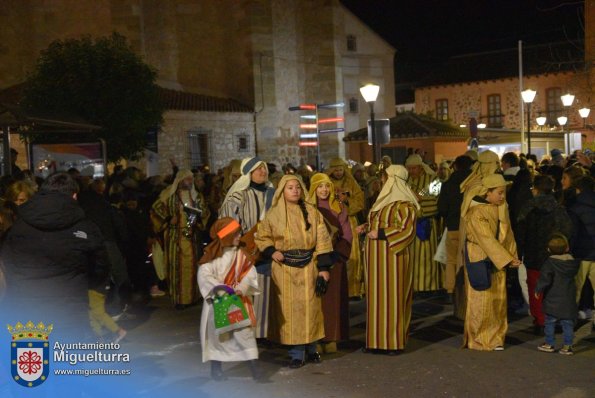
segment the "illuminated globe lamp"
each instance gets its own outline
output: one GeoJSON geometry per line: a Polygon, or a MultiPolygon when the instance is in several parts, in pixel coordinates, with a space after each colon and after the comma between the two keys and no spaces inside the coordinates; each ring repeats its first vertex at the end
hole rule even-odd
{"type": "Polygon", "coordinates": [[[527,154],[531,154],[531,133],[530,129],[531,121],[530,113],[531,109],[531,104],[534,100],[536,95],[536,90],[527,89],[523,91],[522,90],[521,94],[523,102],[527,104],[527,154]]]}
{"type": "Polygon", "coordinates": [[[536,120],[537,124],[539,125],[541,130],[543,130],[543,126],[544,126],[547,120],[548,119],[544,116],[539,116],[541,117],[537,117],[536,120]]]}
{"type": "Polygon", "coordinates": [[[380,146],[376,134],[374,115],[374,104],[377,99],[379,92],[380,86],[373,84],[367,84],[360,88],[360,92],[364,99],[370,106],[370,118],[372,138],[373,162],[378,165],[380,162],[380,146]]]}

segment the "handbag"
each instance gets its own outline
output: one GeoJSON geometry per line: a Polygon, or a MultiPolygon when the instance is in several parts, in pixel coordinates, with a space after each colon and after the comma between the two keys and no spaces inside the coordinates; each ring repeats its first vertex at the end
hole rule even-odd
{"type": "Polygon", "coordinates": [[[433,259],[438,262],[443,264],[447,264],[447,251],[446,247],[447,233],[447,228],[445,228],[439,243],[436,249],[436,252],[433,259]]]}
{"type": "Polygon", "coordinates": [[[467,246],[467,242],[466,240],[464,249],[465,255],[465,266],[469,282],[472,288],[477,291],[483,291],[489,289],[491,286],[491,277],[493,264],[489,258],[474,262],[471,262],[468,255],[467,246]]]}
{"type": "Polygon", "coordinates": [[[431,220],[428,216],[423,218],[419,218],[416,223],[416,234],[418,238],[422,241],[426,241],[426,240],[430,239],[431,233],[431,220]]]}
{"type": "Polygon", "coordinates": [[[213,293],[215,296],[212,300],[215,328],[215,334],[220,335],[227,332],[243,328],[252,325],[252,321],[241,297],[237,295],[233,289],[226,285],[218,285],[213,288],[213,293]]]}

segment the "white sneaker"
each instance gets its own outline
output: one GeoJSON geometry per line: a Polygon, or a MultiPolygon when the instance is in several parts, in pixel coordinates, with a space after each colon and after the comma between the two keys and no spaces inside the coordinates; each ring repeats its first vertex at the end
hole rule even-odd
{"type": "Polygon", "coordinates": [[[584,310],[580,310],[578,313],[578,318],[582,320],[588,319],[592,319],[593,317],[593,313],[591,309],[588,309],[584,310]]]}

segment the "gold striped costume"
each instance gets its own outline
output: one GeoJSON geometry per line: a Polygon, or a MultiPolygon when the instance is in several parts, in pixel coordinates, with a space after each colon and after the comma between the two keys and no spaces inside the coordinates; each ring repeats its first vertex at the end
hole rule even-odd
{"type": "Polygon", "coordinates": [[[430,239],[423,241],[416,236],[411,250],[413,271],[413,288],[415,292],[433,291],[439,290],[442,286],[442,267],[438,262],[434,261],[434,257],[438,242],[439,227],[436,216],[438,214],[437,197],[433,196],[429,194],[429,186],[435,177],[422,171],[421,177],[415,178],[409,177],[408,183],[413,191],[417,193],[424,191],[419,201],[421,208],[421,213],[419,217],[429,217],[431,228],[430,239]]]}
{"type": "MultiPolygon", "coordinates": [[[[348,201],[349,203],[348,210],[349,220],[352,231],[354,232],[359,223],[356,215],[365,208],[365,196],[357,181],[352,176],[345,162],[341,159],[334,159],[331,163],[327,173],[330,177],[337,192],[349,192],[349,197],[348,201]],[[343,167],[345,171],[344,178],[336,179],[332,176],[332,172],[335,167],[343,167]]],[[[348,291],[349,297],[360,297],[365,294],[364,283],[364,266],[359,239],[355,237],[352,242],[351,253],[347,263],[348,285],[348,291]]]]}
{"type": "Polygon", "coordinates": [[[379,211],[371,212],[369,216],[369,230],[384,229],[387,240],[379,239],[366,239],[365,253],[366,275],[367,311],[366,347],[370,349],[395,350],[404,349],[408,336],[411,317],[412,296],[413,292],[412,285],[413,280],[410,250],[415,234],[416,211],[415,205],[410,202],[396,201],[385,206],[379,211]]]}
{"type": "Polygon", "coordinates": [[[193,187],[189,190],[178,189],[179,182],[194,175],[188,170],[180,170],[177,175],[176,179],[172,185],[166,188],[152,206],[151,217],[153,228],[156,233],[163,233],[164,252],[167,269],[168,289],[173,304],[189,305],[197,302],[199,297],[196,283],[197,267],[197,262],[201,255],[201,249],[198,237],[209,216],[209,212],[202,196],[193,187]],[[192,237],[184,236],[188,218],[183,208],[184,204],[201,209],[202,213],[201,219],[192,230],[192,237]]]}
{"type": "Polygon", "coordinates": [[[491,287],[483,291],[476,291],[470,285],[466,277],[466,294],[467,298],[464,331],[464,346],[476,350],[493,350],[498,346],[503,346],[507,327],[506,271],[504,267],[516,257],[517,250],[507,211],[500,212],[500,224],[498,238],[496,241],[496,232],[498,227],[499,207],[506,206],[506,204],[499,206],[480,203],[473,201],[464,219],[466,230],[467,246],[470,262],[479,261],[487,257],[496,265],[492,274],[491,287]]]}
{"type": "Polygon", "coordinates": [[[299,345],[312,343],[324,337],[324,323],[320,297],[315,295],[315,284],[319,271],[317,267],[317,256],[332,251],[332,244],[322,215],[313,205],[306,203],[310,227],[307,231],[302,212],[298,205],[289,203],[285,204],[283,198],[278,198],[287,180],[296,177],[286,176],[280,182],[273,205],[261,223],[259,223],[255,241],[259,249],[263,252],[272,247],[279,251],[315,248],[314,256],[308,264],[300,268],[285,265],[272,260],[272,279],[270,297],[268,338],[272,341],[288,345],[299,345]],[[284,202],[278,206],[277,202],[284,202]]]}

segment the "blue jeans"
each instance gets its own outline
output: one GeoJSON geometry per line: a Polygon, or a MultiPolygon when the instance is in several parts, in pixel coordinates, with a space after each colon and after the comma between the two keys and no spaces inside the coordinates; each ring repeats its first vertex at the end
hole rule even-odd
{"type": "Polygon", "coordinates": [[[546,344],[553,346],[555,345],[555,323],[559,320],[561,324],[563,332],[563,344],[570,346],[573,344],[573,339],[574,335],[573,331],[574,327],[574,321],[570,319],[559,319],[551,315],[545,314],[544,332],[545,336],[545,340],[546,344]]]}
{"type": "Polygon", "coordinates": [[[295,359],[304,361],[306,352],[306,350],[308,354],[312,354],[316,352],[316,343],[308,343],[310,344],[300,345],[296,345],[290,346],[289,353],[290,356],[293,361],[295,359]]]}

